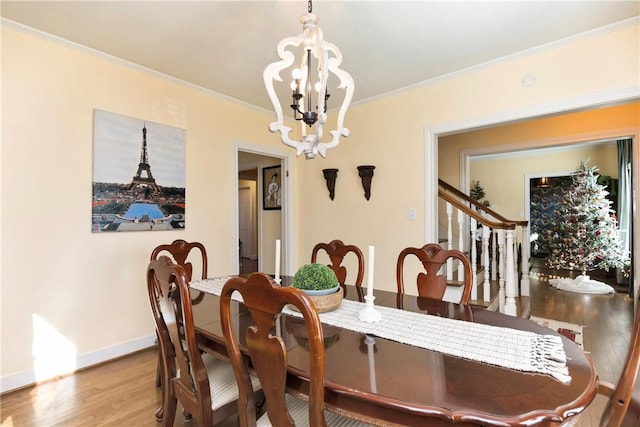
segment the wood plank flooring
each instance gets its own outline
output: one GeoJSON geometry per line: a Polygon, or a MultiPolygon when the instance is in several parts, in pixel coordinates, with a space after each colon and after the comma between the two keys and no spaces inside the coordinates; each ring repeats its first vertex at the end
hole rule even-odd
{"type": "Polygon", "coordinates": [[[154,386],[157,360],[156,349],[149,349],[108,363],[77,372],[75,375],[9,393],[2,396],[0,401],[2,426],[28,427],[69,426],[79,427],[100,426],[158,426],[153,413],[159,406],[162,393],[154,386]]]}
{"type": "MultiPolygon", "coordinates": [[[[633,319],[633,301],[628,295],[621,293],[606,295],[589,295],[557,290],[547,283],[550,277],[569,277],[564,271],[549,270],[543,267],[541,260],[536,260],[531,271],[531,315],[584,325],[584,349],[590,353],[598,374],[601,379],[615,384],[618,380],[627,354],[633,319]]],[[[598,395],[593,403],[583,412],[575,426],[580,427],[595,427],[599,425],[600,415],[606,403],[606,399],[598,395]]],[[[592,274],[593,278],[610,284],[615,287],[615,280],[604,275],[592,274]]]]}
{"type": "MultiPolygon", "coordinates": [[[[9,393],[0,396],[0,422],[2,427],[41,427],[56,426],[91,427],[99,426],[132,427],[157,427],[154,412],[160,406],[161,392],[155,387],[156,353],[153,348],[105,364],[81,371],[71,376],[9,393]]],[[[532,315],[584,325],[584,348],[590,352],[600,377],[609,382],[617,382],[628,347],[632,318],[632,300],[621,293],[613,295],[585,295],[556,290],[546,283],[550,272],[535,264],[532,270],[531,291],[531,307],[532,315]]],[[[604,400],[599,396],[582,415],[577,427],[597,427],[604,400]]],[[[175,426],[190,426],[182,420],[179,408],[175,426]]],[[[235,426],[235,419],[229,419],[222,425],[226,427],[235,426]]]]}

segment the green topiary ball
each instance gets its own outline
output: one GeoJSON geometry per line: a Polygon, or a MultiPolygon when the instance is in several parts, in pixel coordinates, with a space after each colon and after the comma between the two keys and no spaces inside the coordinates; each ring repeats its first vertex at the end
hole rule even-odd
{"type": "Polygon", "coordinates": [[[293,278],[293,287],[304,290],[320,290],[334,288],[339,284],[335,273],[327,266],[323,264],[314,263],[302,266],[295,274],[293,278]]]}

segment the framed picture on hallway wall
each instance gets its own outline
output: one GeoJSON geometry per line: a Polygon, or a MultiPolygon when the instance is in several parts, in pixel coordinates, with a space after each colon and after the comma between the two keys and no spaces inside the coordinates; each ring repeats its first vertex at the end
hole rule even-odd
{"type": "Polygon", "coordinates": [[[281,166],[266,167],[262,169],[263,187],[263,210],[280,210],[282,205],[282,193],[281,166]]]}

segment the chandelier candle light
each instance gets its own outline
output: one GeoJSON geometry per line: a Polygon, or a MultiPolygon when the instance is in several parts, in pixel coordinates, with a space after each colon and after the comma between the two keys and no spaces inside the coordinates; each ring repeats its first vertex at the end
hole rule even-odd
{"type": "Polygon", "coordinates": [[[359,311],[359,320],[369,323],[374,323],[381,320],[381,313],[375,308],[374,303],[375,297],[373,294],[373,283],[374,261],[374,247],[370,245],[368,251],[369,260],[367,294],[365,298],[366,307],[359,311]]]}
{"type": "Polygon", "coordinates": [[[354,82],[350,74],[339,68],[342,61],[342,54],[335,45],[324,40],[322,29],[317,26],[318,18],[312,13],[312,1],[308,0],[308,14],[300,16],[300,21],[303,25],[303,31],[300,35],[286,38],[280,41],[277,47],[277,55],[281,60],[268,65],[263,72],[264,83],[275,112],[276,120],[268,125],[271,132],[280,131],[282,143],[296,149],[297,157],[304,152],[306,159],[313,159],[318,153],[325,159],[327,150],[334,148],[339,144],[341,136],[348,137],[350,132],[344,125],[344,116],[353,96],[354,82]],[[294,119],[301,122],[301,141],[291,139],[289,135],[293,128],[284,125],[283,110],[274,86],[274,81],[283,82],[279,72],[292,67],[296,56],[289,48],[302,48],[302,54],[299,60],[299,68],[294,68],[291,73],[292,79],[291,83],[292,99],[290,106],[293,111],[294,119]],[[330,95],[326,89],[330,72],[339,78],[340,83],[337,87],[345,90],[344,98],[338,113],[335,130],[330,131],[331,139],[327,142],[323,142],[323,127],[327,120],[327,101],[330,95]]]}

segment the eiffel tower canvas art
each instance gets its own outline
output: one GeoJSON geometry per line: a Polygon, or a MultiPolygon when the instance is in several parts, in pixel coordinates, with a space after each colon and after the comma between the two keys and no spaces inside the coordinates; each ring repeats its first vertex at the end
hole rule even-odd
{"type": "Polygon", "coordinates": [[[186,227],[185,183],[185,130],[99,110],[94,111],[94,167],[92,203],[92,232],[143,231],[169,230],[186,227]]]}

